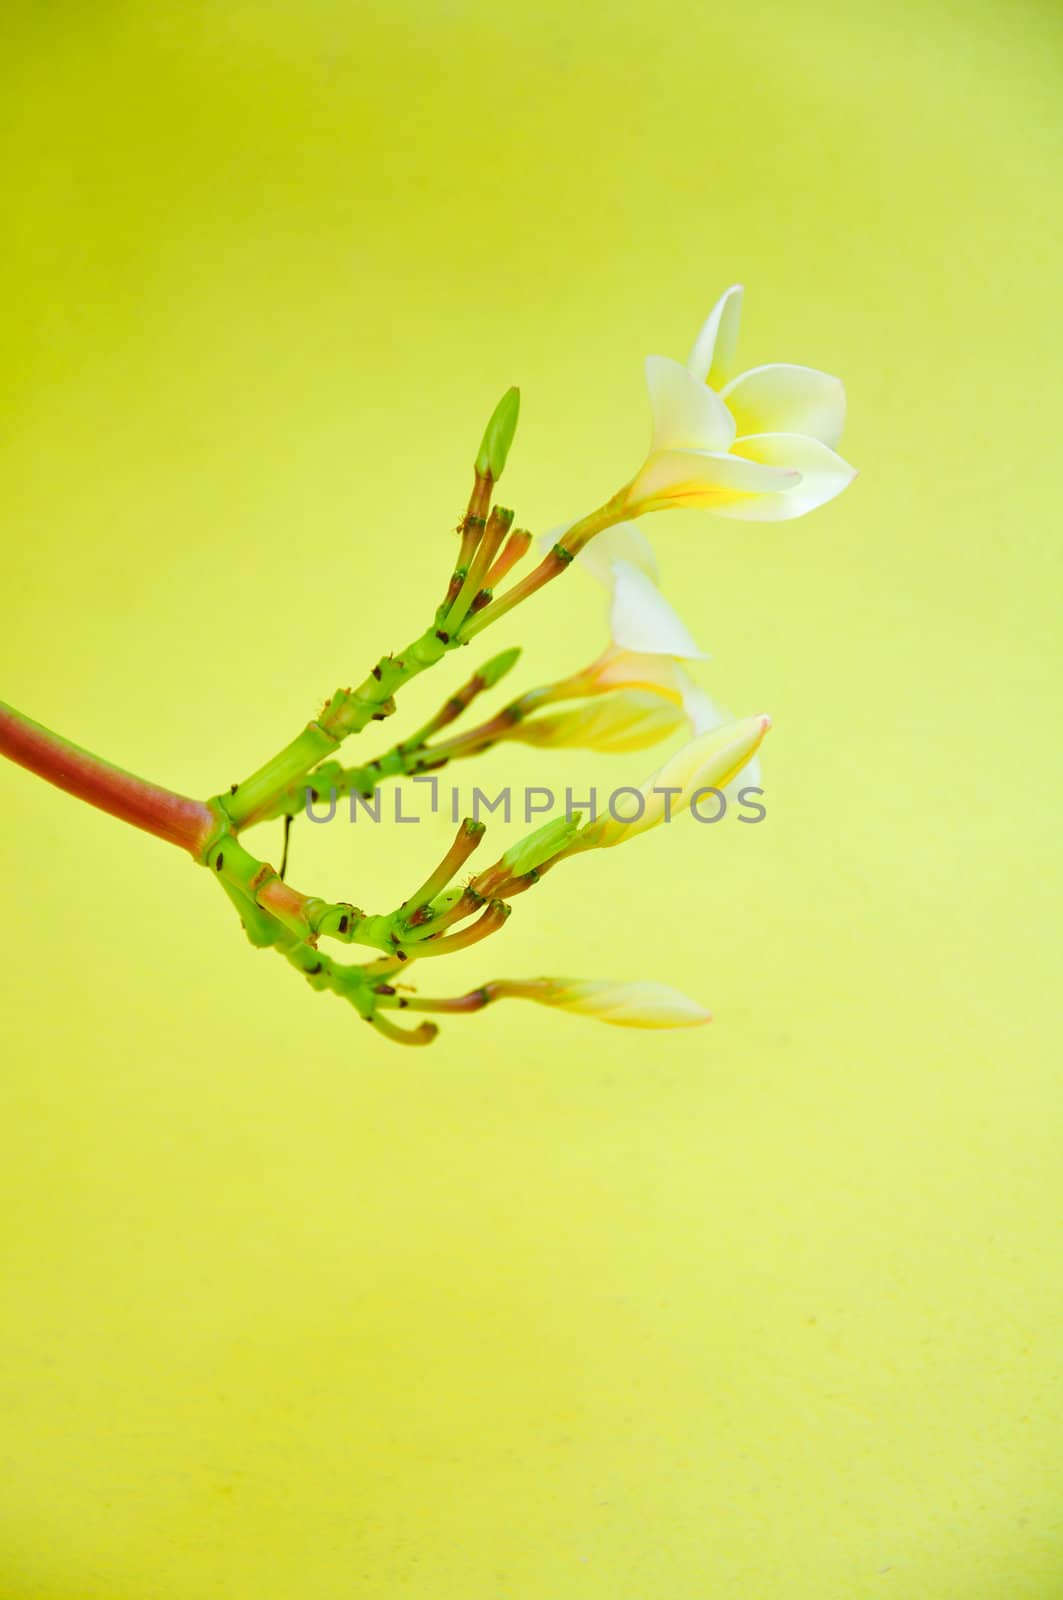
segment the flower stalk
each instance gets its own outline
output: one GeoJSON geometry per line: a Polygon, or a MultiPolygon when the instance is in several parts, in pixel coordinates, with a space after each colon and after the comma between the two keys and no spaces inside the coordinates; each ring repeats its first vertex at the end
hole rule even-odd
{"type": "Polygon", "coordinates": [[[381,656],[358,686],[338,689],[298,734],[245,778],[201,801],[133,775],[0,703],[0,753],[74,796],[185,851],[216,878],[255,948],[274,949],[316,991],[333,992],[388,1041],[419,1047],[435,1038],[435,1023],[399,1024],[397,1011],[467,1014],[502,999],[522,999],[629,1027],[680,1027],[707,1021],[705,1008],[664,985],[551,978],[493,980],[461,996],[420,999],[399,977],[417,963],[475,947],[506,927],[513,899],[540,884],[562,862],[628,841],[693,806],[703,789],[728,785],[748,767],[769,725],[767,717],[724,722],[678,664],[703,655],[660,591],[653,552],[631,521],[651,510],[696,506],[746,520],[785,521],[837,496],[854,474],[835,451],[845,416],[840,381],[807,367],[775,366],[734,373],[739,290],[724,295],[703,327],[686,366],[653,356],[646,367],[655,426],[647,459],[619,492],[562,530],[532,571],[503,588],[532,545],[510,509],[493,504],[495,486],[507,465],[519,417],[519,392],[510,388],[492,412],[475,460],[473,483],[443,601],[426,628],[398,653],[381,656]],[[639,789],[630,790],[633,814],[555,818],[521,839],[465,884],[456,881],[485,837],[484,824],[467,818],[442,858],[392,911],[374,912],[299,890],[244,845],[241,834],[262,820],[298,815],[308,797],[371,796],[382,779],[415,777],[508,740],[548,749],[635,750],[669,736],[686,723],[694,736],[639,789]],[[400,691],[567,572],[577,559],[610,587],[612,643],[590,667],[521,693],[463,733],[451,726],[517,665],[519,648],[503,649],[446,697],[434,715],[375,759],[346,767],[336,757],[346,740],[394,714],[400,691]],[[372,959],[341,962],[331,945],[367,949],[372,959]]]}

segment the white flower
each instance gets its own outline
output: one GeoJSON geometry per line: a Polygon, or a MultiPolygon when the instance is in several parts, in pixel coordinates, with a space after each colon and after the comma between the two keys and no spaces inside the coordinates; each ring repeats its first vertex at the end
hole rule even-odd
{"type": "MultiPolygon", "coordinates": [[[[564,698],[634,691],[657,696],[678,708],[684,715],[692,738],[731,722],[733,715],[717,704],[687,674],[680,662],[710,659],[697,645],[685,624],[660,591],[658,565],[649,539],[629,520],[605,530],[579,552],[577,563],[610,591],[610,645],[588,668],[555,686],[554,697],[564,698]]],[[[760,756],[753,756],[736,779],[722,789],[730,800],[744,787],[761,787],[760,756]]],[[[565,528],[556,529],[542,538],[544,547],[563,541],[565,528]]],[[[668,731],[662,722],[660,737],[668,731]]]]}
{"type": "MultiPolygon", "coordinates": [[[[696,644],[679,615],[659,591],[657,562],[650,542],[633,522],[622,522],[605,531],[582,550],[576,561],[611,591],[610,614],[611,645],[585,675],[599,693],[605,688],[651,690],[683,709],[693,737],[733,721],[732,714],[714,702],[685,672],[679,661],[709,658],[696,644]]],[[[723,790],[730,799],[743,787],[761,787],[760,757],[754,755],[739,777],[723,790]]]]}
{"type": "Polygon", "coordinates": [[[705,508],[731,518],[771,521],[798,517],[836,497],[852,480],[856,471],[835,452],[845,420],[845,392],[841,380],[811,368],[782,364],[764,365],[736,375],[733,367],[742,290],[736,285],[724,294],[701,329],[686,366],[658,355],[647,358],[646,373],[653,416],[653,436],[647,460],[626,491],[625,502],[630,516],[671,507],[705,508]]]}
{"type": "Polygon", "coordinates": [[[586,545],[577,557],[577,562],[610,591],[610,634],[614,645],[625,651],[684,659],[707,659],[678,614],[660,592],[657,562],[649,541],[633,522],[623,521],[605,530],[586,545]]]}

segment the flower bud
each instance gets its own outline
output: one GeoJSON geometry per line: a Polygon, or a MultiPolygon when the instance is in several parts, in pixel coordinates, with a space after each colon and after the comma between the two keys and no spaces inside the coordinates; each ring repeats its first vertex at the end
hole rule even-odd
{"type": "Polygon", "coordinates": [[[771,725],[769,717],[758,716],[712,729],[685,745],[655,774],[641,785],[638,796],[631,795],[631,818],[618,820],[611,812],[588,825],[581,837],[582,848],[611,847],[639,834],[683,812],[700,791],[723,788],[743,769],[759,746],[771,725]]]}
{"type": "Polygon", "coordinates": [[[676,989],[654,982],[623,983],[607,981],[560,979],[542,979],[523,988],[523,996],[543,1004],[594,1018],[613,1025],[651,1029],[700,1025],[711,1020],[711,1012],[676,989]]]}
{"type": "Polygon", "coordinates": [[[577,813],[570,817],[558,817],[546,823],[508,849],[501,858],[501,863],[512,877],[521,877],[534,870],[558,854],[575,836],[580,829],[581,815],[577,813]]]}
{"type": "Polygon", "coordinates": [[[511,387],[506,392],[496,407],[486,428],[474,469],[479,477],[489,476],[496,483],[503,473],[514,437],[519,416],[520,398],[519,388],[511,387]]]}
{"type": "Polygon", "coordinates": [[[481,680],[484,689],[491,689],[514,667],[521,654],[521,647],[513,647],[502,652],[492,658],[478,669],[477,677],[481,680]]]}

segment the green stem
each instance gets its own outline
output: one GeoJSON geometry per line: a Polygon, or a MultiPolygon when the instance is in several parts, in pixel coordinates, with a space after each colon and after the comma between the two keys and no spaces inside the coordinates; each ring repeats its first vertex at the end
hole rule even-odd
{"type": "Polygon", "coordinates": [[[394,988],[382,982],[375,963],[370,966],[350,966],[337,962],[303,942],[290,941],[280,945],[286,957],[314,989],[330,991],[354,1006],[363,1019],[392,1041],[412,1045],[422,1045],[430,1043],[438,1030],[434,1024],[424,1023],[412,1030],[400,1029],[379,1013],[379,1006],[384,1005],[404,1007],[405,1001],[396,997],[394,988]]]}
{"type": "Polygon", "coordinates": [[[476,671],[467,682],[451,695],[431,718],[410,736],[402,741],[387,755],[370,764],[373,769],[398,771],[398,767],[389,769],[383,765],[393,756],[405,757],[424,746],[429,738],[459,718],[475,699],[484,691],[495,686],[508,673],[519,658],[520,648],[512,648],[498,654],[476,671]]]}
{"type": "Polygon", "coordinates": [[[457,633],[480,593],[488,572],[499,553],[514,520],[514,511],[496,506],[492,510],[478,547],[469,565],[460,590],[447,611],[445,625],[448,631],[457,633]]]}
{"type": "Polygon", "coordinates": [[[425,742],[430,735],[452,722],[484,684],[477,675],[446,703],[439,713],[409,738],[366,764],[346,767],[335,761],[324,762],[274,799],[268,811],[261,813],[259,819],[298,815],[305,805],[308,790],[312,799],[341,799],[353,793],[368,801],[384,778],[415,776],[442,768],[452,760],[478,755],[495,742],[507,736],[522,719],[544,704],[588,693],[578,678],[529,690],[499,710],[493,717],[450,739],[433,744],[425,742]]]}
{"type": "Polygon", "coordinates": [[[361,731],[371,720],[382,720],[394,710],[393,697],[397,690],[440,660],[456,642],[432,626],[397,656],[384,656],[356,689],[337,690],[322,712],[288,745],[228,793],[215,798],[236,831],[274,814],[276,802],[326,756],[336,750],[347,736],[361,731]]]}
{"type": "MultiPolygon", "coordinates": [[[[312,946],[322,935],[347,943],[363,944],[390,954],[394,947],[392,918],[366,915],[349,902],[333,903],[301,892],[283,881],[272,865],[256,858],[230,832],[215,837],[205,863],[220,879],[223,887],[241,911],[245,901],[272,920],[281,931],[312,946]]],[[[249,935],[255,943],[259,924],[253,929],[245,922],[249,935]]]]}
{"type": "Polygon", "coordinates": [[[186,797],[128,773],[26,717],[0,701],[0,752],[59,788],[128,823],[180,847],[199,859],[219,821],[209,804],[186,797]]]}
{"type": "Polygon", "coordinates": [[[418,911],[425,907],[447,887],[482,841],[486,828],[483,822],[466,817],[460,825],[455,840],[441,861],[429,876],[403,904],[402,911],[409,906],[409,920],[413,919],[418,911]]]}
{"type": "Polygon", "coordinates": [[[457,933],[448,933],[408,946],[405,951],[410,960],[446,955],[467,948],[500,930],[510,916],[510,906],[499,900],[493,900],[475,922],[457,933]]]}
{"type": "MultiPolygon", "coordinates": [[[[372,720],[382,720],[394,710],[394,696],[398,690],[456,646],[463,644],[564,571],[591,537],[623,518],[625,500],[623,491],[566,530],[564,546],[556,544],[540,565],[506,594],[471,615],[465,613],[479,592],[480,569],[468,571],[449,609],[460,620],[455,626],[437,621],[397,656],[384,656],[357,689],[337,690],[320,715],[280,752],[227,793],[213,798],[235,832],[277,813],[277,803],[350,735],[359,732],[372,720]]],[[[494,558],[512,520],[512,513],[498,508],[492,514],[492,534],[483,573],[494,558]]],[[[473,523],[478,527],[482,504],[477,500],[464,521],[465,534],[471,546],[473,523]]],[[[470,559],[475,567],[479,552],[470,559]]],[[[483,489],[478,476],[477,491],[483,489]]]]}
{"type": "Polygon", "coordinates": [[[497,980],[486,983],[460,996],[443,998],[410,996],[405,1003],[408,1009],[421,1012],[448,1013],[454,1014],[475,1012],[500,999],[523,998],[548,1003],[555,986],[550,979],[532,979],[528,980],[497,980]]]}
{"type": "Polygon", "coordinates": [[[464,640],[471,639],[566,570],[574,558],[595,535],[623,519],[626,501],[626,488],[613,495],[612,499],[568,528],[563,535],[563,543],[557,543],[537,567],[505,594],[493,600],[469,619],[462,630],[464,640]]]}

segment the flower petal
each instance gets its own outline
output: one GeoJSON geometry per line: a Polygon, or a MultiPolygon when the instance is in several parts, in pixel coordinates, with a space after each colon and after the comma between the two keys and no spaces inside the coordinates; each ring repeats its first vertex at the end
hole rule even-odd
{"type": "Polygon", "coordinates": [[[687,362],[688,369],[696,379],[718,390],[732,375],[743,291],[739,284],[726,290],[708,316],[697,337],[687,362]]]}
{"type": "Polygon", "coordinates": [[[645,574],[624,560],[613,560],[612,567],[614,585],[610,621],[611,637],[615,644],[630,651],[689,659],[706,659],[675,610],[645,574]]]}
{"type": "Polygon", "coordinates": [[[773,364],[752,369],[733,379],[722,391],[722,397],[734,415],[740,436],[768,433],[789,433],[810,435],[831,447],[837,446],[843,430],[846,410],[845,388],[841,380],[819,370],[797,365],[773,364]]]}
{"type": "Polygon", "coordinates": [[[678,707],[683,707],[683,682],[688,681],[682,670],[671,656],[623,650],[612,643],[603,654],[578,680],[580,694],[597,694],[616,688],[643,689],[663,697],[678,707]]]}
{"type": "Polygon", "coordinates": [[[785,465],[796,468],[799,474],[798,482],[778,493],[756,499],[734,500],[716,507],[721,515],[739,519],[764,521],[787,520],[801,516],[836,497],[851,483],[857,471],[826,445],[804,434],[768,433],[740,438],[734,447],[735,455],[761,465],[764,470],[785,465]]]}
{"type": "MultiPolygon", "coordinates": [[[[734,718],[730,712],[718,706],[702,688],[695,684],[680,667],[679,674],[683,709],[695,738],[704,733],[732,722],[734,718]]],[[[729,800],[737,800],[741,789],[748,787],[762,787],[762,776],[759,752],[753,755],[737,776],[722,791],[729,800]]]]}
{"type": "Polygon", "coordinates": [[[679,669],[681,697],[683,709],[691,727],[691,737],[695,738],[732,720],[731,716],[723,712],[711,699],[686,673],[679,669]]]}
{"type": "MultiPolygon", "coordinates": [[[[761,465],[744,455],[694,451],[653,452],[628,490],[628,504],[640,514],[650,510],[677,507],[719,509],[734,502],[761,504],[767,495],[778,498],[778,491],[793,489],[801,481],[797,468],[761,465]]],[[[743,513],[755,517],[757,512],[743,513]]]]}
{"type": "MultiPolygon", "coordinates": [[[[577,555],[576,563],[607,587],[612,587],[614,578],[612,564],[614,560],[621,560],[637,569],[656,584],[659,580],[657,562],[650,542],[634,522],[627,521],[618,523],[596,535],[577,555]]],[[[556,533],[550,537],[550,548],[559,538],[556,533]]]]}
{"type": "Polygon", "coordinates": [[[682,710],[655,694],[639,690],[625,690],[591,700],[579,706],[532,717],[516,725],[505,737],[518,742],[548,748],[576,748],[606,753],[639,750],[658,743],[680,730],[685,722],[682,710]]]}
{"type": "Polygon", "coordinates": [[[685,450],[728,451],[738,431],[730,412],[716,393],[694,377],[686,367],[665,357],[649,356],[646,361],[646,377],[653,417],[652,451],[685,450]]]}

